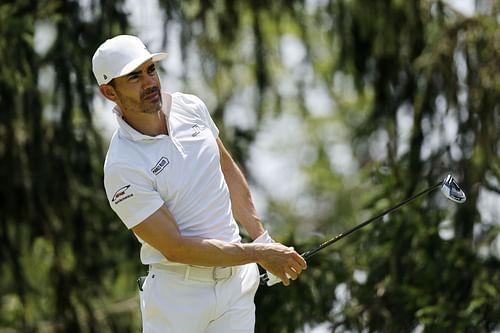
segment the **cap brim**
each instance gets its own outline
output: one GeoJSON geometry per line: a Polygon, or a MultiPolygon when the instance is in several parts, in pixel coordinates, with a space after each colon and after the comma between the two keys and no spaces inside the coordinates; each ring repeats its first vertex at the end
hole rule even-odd
{"type": "Polygon", "coordinates": [[[125,66],[122,69],[118,77],[126,75],[130,73],[140,66],[145,62],[151,59],[154,63],[155,62],[162,60],[166,58],[168,54],[164,53],[160,52],[162,53],[151,53],[153,54],[142,56],[144,57],[137,58],[130,62],[125,66]]]}

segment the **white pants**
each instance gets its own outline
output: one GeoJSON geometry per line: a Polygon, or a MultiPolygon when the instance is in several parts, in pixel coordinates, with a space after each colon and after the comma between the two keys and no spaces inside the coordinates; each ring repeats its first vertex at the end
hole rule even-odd
{"type": "Polygon", "coordinates": [[[140,292],[143,333],[254,333],[255,317],[254,297],[259,284],[259,272],[256,264],[249,264],[235,267],[233,275],[227,279],[215,281],[201,281],[193,280],[171,272],[153,267],[150,271],[143,286],[144,291],[140,292]]]}

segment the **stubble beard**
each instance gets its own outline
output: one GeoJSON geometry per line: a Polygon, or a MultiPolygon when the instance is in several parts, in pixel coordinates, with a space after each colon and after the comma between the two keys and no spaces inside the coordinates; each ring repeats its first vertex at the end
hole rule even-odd
{"type": "Polygon", "coordinates": [[[161,110],[162,104],[162,98],[161,93],[159,87],[152,87],[152,88],[142,91],[140,97],[140,112],[145,113],[155,113],[161,110]],[[145,97],[152,93],[157,93],[158,97],[157,101],[152,103],[148,103],[145,101],[145,97]]]}
{"type": "Polygon", "coordinates": [[[127,109],[125,110],[130,110],[135,113],[140,113],[151,114],[156,113],[161,110],[162,106],[162,98],[159,87],[154,87],[149,89],[142,91],[140,95],[139,100],[134,99],[134,98],[122,95],[117,92],[118,96],[120,99],[122,108],[127,109]],[[149,103],[145,101],[145,97],[153,92],[157,92],[159,99],[155,102],[149,103]]]}

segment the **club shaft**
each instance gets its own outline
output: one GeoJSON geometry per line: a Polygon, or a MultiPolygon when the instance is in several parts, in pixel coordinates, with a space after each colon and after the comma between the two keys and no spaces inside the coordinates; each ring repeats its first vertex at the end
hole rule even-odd
{"type": "MultiPolygon", "coordinates": [[[[433,191],[442,186],[443,182],[442,181],[437,184],[426,189],[408,198],[393,206],[373,217],[357,225],[349,230],[339,234],[331,239],[324,242],[318,246],[308,251],[301,254],[302,257],[307,260],[321,250],[329,246],[360,229],[374,221],[394,211],[408,203],[423,195],[433,191]]],[[[261,284],[265,284],[268,280],[267,273],[263,273],[260,278],[261,278],[261,284]]]]}
{"type": "Polygon", "coordinates": [[[303,259],[308,259],[321,250],[329,246],[347,236],[376,220],[398,209],[408,203],[423,195],[428,193],[438,188],[443,184],[440,181],[439,183],[410,197],[393,206],[373,217],[357,225],[349,230],[339,234],[333,238],[306,252],[300,255],[305,258],[303,259]]]}

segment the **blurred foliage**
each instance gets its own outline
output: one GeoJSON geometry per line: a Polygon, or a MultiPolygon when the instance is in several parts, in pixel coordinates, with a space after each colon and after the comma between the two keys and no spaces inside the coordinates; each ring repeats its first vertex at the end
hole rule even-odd
{"type": "Polygon", "coordinates": [[[8,328],[20,332],[101,332],[105,331],[136,332],[139,328],[134,328],[130,308],[114,311],[116,303],[131,298],[136,313],[135,286],[132,280],[123,281],[124,272],[133,276],[137,270],[137,264],[128,259],[135,256],[136,248],[129,240],[133,238],[115,222],[115,218],[106,206],[106,199],[102,189],[102,169],[105,147],[92,119],[91,103],[95,92],[89,59],[104,36],[122,31],[127,28],[126,15],[121,9],[121,2],[89,1],[87,10],[90,17],[85,18],[78,1],[2,1],[0,7],[0,101],[1,105],[0,122],[1,189],[0,230],[0,288],[1,300],[0,331],[8,328]],[[48,39],[49,47],[41,48],[44,43],[36,38],[48,39]]]}
{"type": "MultiPolygon", "coordinates": [[[[207,101],[221,130],[221,135],[241,165],[246,168],[251,148],[266,123],[285,115],[301,123],[301,133],[287,133],[286,127],[274,130],[289,135],[275,148],[276,156],[287,150],[308,180],[299,200],[284,202],[268,193],[266,219],[276,238],[303,251],[437,182],[450,170],[468,195],[468,202],[457,207],[436,194],[420,199],[311,258],[308,270],[290,287],[260,288],[257,295],[257,332],[295,332],[306,324],[329,323],[332,332],[356,331],[383,332],[491,332],[500,326],[500,262],[493,245],[498,238],[499,224],[479,208],[483,198],[500,196],[500,106],[500,52],[499,5],[491,0],[476,1],[477,13],[465,17],[439,0],[271,1],[180,1],[158,1],[164,15],[164,44],[174,42],[173,31],[179,31],[181,56],[184,64],[182,79],[188,92],[194,92],[207,101]],[[246,126],[224,124],[228,111],[237,102],[256,120],[246,126]]],[[[132,32],[123,1],[90,0],[86,1],[4,1],[0,2],[0,147],[2,187],[0,191],[0,332],[138,332],[140,328],[135,279],[143,270],[139,264],[137,242],[110,211],[102,189],[102,166],[106,145],[95,127],[92,101],[97,92],[91,70],[90,58],[101,41],[114,34],[132,32]]]]}

